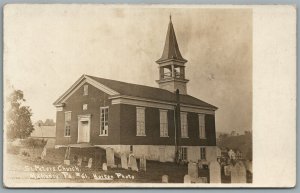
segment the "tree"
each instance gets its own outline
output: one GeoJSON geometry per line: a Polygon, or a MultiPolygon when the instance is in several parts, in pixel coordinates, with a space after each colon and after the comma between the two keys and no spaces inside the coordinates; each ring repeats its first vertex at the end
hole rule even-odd
{"type": "Polygon", "coordinates": [[[7,113],[7,137],[11,139],[13,139],[18,138],[23,139],[29,136],[34,129],[31,119],[32,114],[31,110],[29,106],[25,106],[24,107],[23,102],[25,102],[23,91],[19,90],[15,90],[8,96],[7,100],[10,106],[7,113]]]}
{"type": "Polygon", "coordinates": [[[54,123],[53,119],[46,119],[44,123],[45,126],[55,126],[55,121],[54,123]]]}

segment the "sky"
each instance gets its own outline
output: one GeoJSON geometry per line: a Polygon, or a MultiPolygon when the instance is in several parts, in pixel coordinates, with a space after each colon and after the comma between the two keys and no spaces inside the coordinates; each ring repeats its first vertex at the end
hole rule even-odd
{"type": "Polygon", "coordinates": [[[186,64],[186,78],[190,80],[187,85],[187,93],[218,107],[216,114],[216,132],[229,132],[233,130],[240,132],[252,129],[252,9],[231,9],[211,8],[148,6],[134,6],[82,5],[21,5],[7,6],[4,11],[4,81],[6,88],[5,92],[8,93],[8,84],[23,91],[26,102],[32,109],[34,121],[50,118],[55,120],[56,111],[53,102],[61,95],[83,74],[150,86],[159,87],[155,81],[159,78],[158,66],[155,62],[162,54],[170,13],[172,14],[172,19],[177,39],[182,56],[189,61],[186,64]]]}

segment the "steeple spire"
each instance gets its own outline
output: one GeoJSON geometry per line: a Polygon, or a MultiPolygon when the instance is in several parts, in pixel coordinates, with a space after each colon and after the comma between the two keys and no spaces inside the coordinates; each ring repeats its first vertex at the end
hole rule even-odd
{"type": "Polygon", "coordinates": [[[174,92],[178,89],[181,94],[187,94],[187,90],[186,85],[188,81],[185,77],[185,64],[187,60],[183,58],[179,50],[178,44],[177,42],[175,33],[172,22],[172,18],[171,13],[169,17],[170,19],[164,48],[163,53],[160,59],[156,61],[159,65],[159,80],[157,80],[158,85],[159,83],[159,88],[161,88],[169,91],[174,92]]]}
{"type": "Polygon", "coordinates": [[[183,58],[180,52],[177,41],[173,25],[172,21],[172,17],[170,13],[169,19],[170,17],[170,21],[168,27],[163,53],[160,59],[155,62],[159,63],[170,60],[176,60],[182,62],[187,62],[187,60],[183,58]]]}

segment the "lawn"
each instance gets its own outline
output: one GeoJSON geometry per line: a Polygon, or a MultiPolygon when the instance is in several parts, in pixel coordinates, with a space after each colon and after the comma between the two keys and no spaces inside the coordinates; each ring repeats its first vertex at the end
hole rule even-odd
{"type": "MultiPolygon", "coordinates": [[[[105,150],[98,148],[72,148],[70,156],[71,165],[69,166],[63,164],[65,148],[55,149],[48,149],[46,157],[42,161],[40,157],[43,148],[33,148],[9,147],[6,156],[8,161],[6,166],[7,166],[6,178],[18,182],[23,182],[23,181],[36,183],[36,182],[59,183],[73,182],[78,183],[157,183],[161,183],[163,175],[169,175],[169,183],[183,183],[184,176],[188,173],[187,165],[179,165],[167,162],[163,163],[156,161],[147,161],[147,172],[141,171],[137,172],[120,168],[120,158],[115,157],[115,162],[119,167],[115,168],[110,168],[106,171],[102,171],[102,163],[106,163],[105,150]],[[83,160],[81,168],[76,166],[76,159],[81,156],[83,160]],[[89,158],[93,158],[92,168],[87,168],[88,160],[89,158]]],[[[199,169],[199,177],[207,177],[209,183],[209,169],[199,169]]],[[[230,183],[230,176],[225,176],[222,171],[222,183],[230,183]]],[[[251,184],[252,179],[248,177],[247,182],[251,184]]],[[[140,161],[137,158],[138,166],[140,161]]]]}

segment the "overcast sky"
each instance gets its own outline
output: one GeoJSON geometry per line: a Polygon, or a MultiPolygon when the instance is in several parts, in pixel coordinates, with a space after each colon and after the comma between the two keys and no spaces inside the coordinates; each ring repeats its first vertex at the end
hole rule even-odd
{"type": "Polygon", "coordinates": [[[181,9],[177,8],[133,7],[126,6],[122,8],[115,7],[88,5],[83,6],[75,5],[49,5],[45,6],[31,5],[20,5],[17,9],[8,6],[5,11],[4,32],[4,64],[5,82],[9,81],[15,88],[23,90],[28,104],[32,108],[34,121],[41,119],[51,118],[55,120],[55,109],[52,103],[76,81],[82,74],[86,74],[111,79],[157,87],[158,71],[158,65],[154,62],[161,57],[169,20],[169,14],[172,13],[172,19],[180,50],[183,57],[188,60],[186,64],[186,77],[190,80],[188,84],[188,93],[219,108],[216,112],[216,127],[218,132],[235,130],[242,131],[251,129],[252,115],[252,13],[250,9],[215,9],[209,8],[201,9],[189,8],[181,9]]]}

